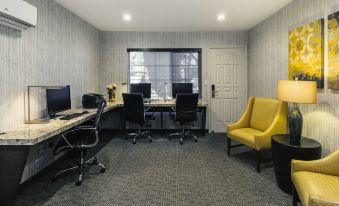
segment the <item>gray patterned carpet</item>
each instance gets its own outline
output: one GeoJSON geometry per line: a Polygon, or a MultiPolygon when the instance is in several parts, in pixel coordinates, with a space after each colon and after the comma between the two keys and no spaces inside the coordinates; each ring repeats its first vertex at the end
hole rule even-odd
{"type": "Polygon", "coordinates": [[[105,132],[102,136],[105,141],[100,144],[105,145],[97,154],[98,159],[107,166],[107,172],[101,175],[98,168],[92,167],[85,175],[85,180],[80,187],[75,186],[76,176],[71,174],[62,177],[56,182],[51,182],[52,176],[56,170],[65,166],[62,160],[23,188],[16,201],[16,206],[27,205],[31,206],[50,205],[89,205],[93,206],[120,205],[223,205],[245,205],[272,206],[291,205],[291,197],[283,192],[276,186],[273,167],[271,162],[264,164],[262,171],[259,175],[255,170],[254,153],[245,148],[234,149],[233,155],[228,159],[226,152],[225,134],[210,134],[200,138],[198,143],[188,140],[181,146],[174,138],[170,143],[166,137],[155,136],[153,144],[142,140],[135,145],[119,136],[105,132]]]}

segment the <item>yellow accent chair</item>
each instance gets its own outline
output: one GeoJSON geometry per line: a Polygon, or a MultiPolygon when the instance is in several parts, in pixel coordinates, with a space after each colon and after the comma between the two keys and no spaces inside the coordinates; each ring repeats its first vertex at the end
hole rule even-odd
{"type": "Polygon", "coordinates": [[[298,195],[303,206],[339,206],[339,148],[335,152],[324,158],[319,160],[310,161],[292,160],[291,167],[291,175],[292,181],[294,185],[293,194],[293,206],[297,206],[298,195]]]}
{"type": "Polygon", "coordinates": [[[245,111],[241,118],[235,123],[227,126],[227,138],[228,156],[230,156],[231,148],[233,148],[245,145],[257,151],[257,172],[260,173],[261,153],[262,150],[267,150],[271,148],[271,139],[272,135],[279,134],[287,134],[287,117],[288,107],[287,103],[274,99],[254,97],[250,97],[245,111]],[[242,144],[236,145],[231,145],[231,139],[241,143],[242,144]]]}

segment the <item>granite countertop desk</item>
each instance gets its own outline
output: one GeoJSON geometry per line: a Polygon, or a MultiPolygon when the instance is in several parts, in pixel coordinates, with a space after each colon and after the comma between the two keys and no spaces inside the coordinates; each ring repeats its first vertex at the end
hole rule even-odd
{"type": "MultiPolygon", "coordinates": [[[[37,144],[56,135],[60,134],[63,132],[81,124],[95,117],[96,109],[87,109],[80,108],[76,109],[70,110],[66,112],[77,112],[88,111],[88,114],[84,114],[76,118],[69,120],[62,120],[56,119],[50,120],[50,122],[46,124],[23,124],[11,130],[4,131],[5,134],[0,135],[0,145],[24,145],[29,146],[37,144]]],[[[118,107],[123,107],[123,103],[115,102],[113,103],[108,103],[108,105],[103,112],[106,112],[118,107]]]]}
{"type": "MultiPolygon", "coordinates": [[[[0,135],[0,174],[7,174],[0,176],[0,185],[2,185],[2,190],[0,190],[0,202],[4,203],[4,205],[14,205],[16,195],[19,189],[20,183],[25,166],[27,157],[29,152],[29,149],[38,144],[81,124],[95,117],[96,113],[96,109],[87,109],[80,108],[66,111],[63,114],[87,111],[90,112],[73,119],[69,120],[51,119],[47,124],[23,124],[11,130],[5,131],[5,134],[0,135]]],[[[176,105],[174,100],[168,100],[166,101],[153,101],[145,104],[145,107],[153,107],[161,111],[161,123],[162,121],[162,116],[163,112],[168,110],[168,107],[172,107],[176,105]]],[[[201,126],[203,131],[205,130],[207,104],[203,102],[199,102],[198,106],[204,114],[201,126]]],[[[108,103],[103,112],[107,112],[116,108],[123,108],[123,103],[121,102],[108,103]]]]}
{"type": "MultiPolygon", "coordinates": [[[[83,123],[89,120],[94,117],[96,113],[96,109],[87,109],[80,108],[71,110],[67,112],[76,112],[89,111],[89,113],[73,119],[69,120],[62,120],[56,119],[50,120],[50,122],[46,124],[23,124],[13,129],[8,131],[4,131],[5,134],[0,135],[0,145],[24,145],[28,146],[37,144],[52,137],[83,123]]],[[[145,104],[146,107],[171,107],[175,106],[175,100],[166,100],[168,101],[161,100],[157,101],[157,100],[145,104]]],[[[108,105],[103,112],[106,112],[119,107],[123,107],[123,102],[115,102],[113,103],[108,103],[108,105]]],[[[207,103],[199,101],[198,107],[207,107],[207,103]]]]}
{"type": "MultiPolygon", "coordinates": [[[[175,106],[175,100],[171,100],[173,99],[169,100],[152,100],[150,103],[146,103],[145,106],[148,107],[146,106],[155,107],[171,107],[175,106]]],[[[199,99],[198,106],[199,107],[207,107],[207,103],[200,100],[199,99]]]]}

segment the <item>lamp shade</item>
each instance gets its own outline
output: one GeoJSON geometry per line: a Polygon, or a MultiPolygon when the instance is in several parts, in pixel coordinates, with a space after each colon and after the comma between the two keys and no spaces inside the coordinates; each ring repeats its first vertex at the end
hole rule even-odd
{"type": "Polygon", "coordinates": [[[283,80],[279,80],[278,82],[277,93],[277,97],[279,100],[294,103],[315,104],[317,103],[317,82],[315,81],[305,81],[283,80]]]}

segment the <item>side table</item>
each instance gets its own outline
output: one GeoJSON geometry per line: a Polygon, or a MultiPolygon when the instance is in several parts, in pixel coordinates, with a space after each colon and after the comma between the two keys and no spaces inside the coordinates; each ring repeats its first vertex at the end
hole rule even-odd
{"type": "Polygon", "coordinates": [[[292,194],[291,168],[291,163],[292,159],[303,160],[316,160],[321,158],[321,153],[322,151],[321,144],[315,140],[303,137],[301,139],[300,144],[296,145],[290,143],[290,138],[288,134],[281,134],[277,135],[273,135],[271,140],[272,148],[272,155],[277,184],[280,189],[289,194],[292,194]]]}

